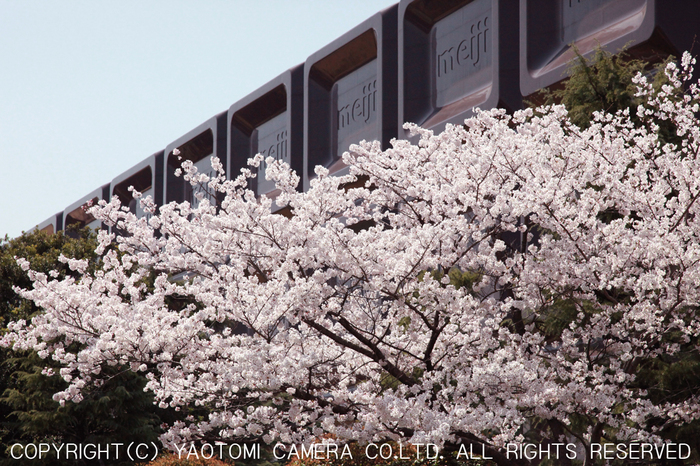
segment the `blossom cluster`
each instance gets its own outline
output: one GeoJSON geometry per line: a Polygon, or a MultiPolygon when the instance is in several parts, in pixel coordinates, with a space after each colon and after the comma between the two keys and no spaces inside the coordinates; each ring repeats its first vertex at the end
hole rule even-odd
{"type": "MultiPolygon", "coordinates": [[[[697,394],[659,398],[642,376],[654,360],[673,361],[698,351],[700,288],[700,128],[697,84],[687,82],[694,61],[686,54],[680,64],[667,66],[668,85],[655,91],[642,75],[636,81],[642,101],[636,115],[599,113],[585,131],[570,123],[563,106],[523,110],[511,115],[501,110],[479,111],[476,116],[437,135],[410,124],[416,142],[397,140],[384,152],[377,142],[355,145],[343,156],[351,174],[335,178],[320,166],[308,192],[297,192],[298,177],[286,164],[268,159],[266,173],[280,191],[274,201],[247,190],[250,169],[228,181],[214,158],[215,178],[198,173],[192,164],[182,164],[185,178],[221,195],[219,206],[202,197],[197,205],[170,203],[157,211],[148,197],[139,202],[153,216],[138,219],[116,200],[93,207],[92,214],[124,234],[99,233],[101,260],[97,273],[59,280],[30,270],[35,287],[22,293],[45,310],[30,322],[14,322],[1,342],[16,349],[32,349],[59,362],[69,387],[54,399],[79,401],[86,386],[98,383],[105,365],[122,365],[143,373],[161,406],[204,406],[209,418],[176,423],[162,439],[170,444],[201,438],[297,443],[324,435],[367,442],[384,439],[440,444],[479,443],[497,460],[504,444],[529,438],[555,442],[564,439],[586,445],[605,440],[657,441],[667,428],[697,420],[700,408],[697,394]],[[271,202],[286,206],[291,215],[271,214],[271,202]],[[662,137],[661,127],[673,129],[671,137],[662,137]]],[[[86,263],[65,259],[74,270],[85,270],[86,263]]]]}

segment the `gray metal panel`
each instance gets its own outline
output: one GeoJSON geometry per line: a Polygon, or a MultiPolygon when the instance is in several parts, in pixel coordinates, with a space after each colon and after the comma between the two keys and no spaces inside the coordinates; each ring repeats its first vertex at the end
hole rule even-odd
{"type": "Polygon", "coordinates": [[[523,95],[529,95],[565,78],[568,65],[575,56],[572,44],[585,56],[589,57],[598,45],[613,53],[628,44],[630,56],[650,62],[659,62],[670,54],[676,55],[692,46],[700,16],[700,3],[696,0],[676,0],[672,1],[644,0],[520,0],[520,87],[523,95]]]}
{"type": "Polygon", "coordinates": [[[150,195],[158,207],[162,205],[163,187],[163,164],[164,152],[160,151],[148,157],[113,179],[110,185],[110,196],[118,196],[123,205],[128,205],[131,212],[136,214],[139,219],[144,215],[137,201],[133,198],[132,193],[127,190],[131,185],[145,197],[150,195]]]}
{"type": "Polygon", "coordinates": [[[62,230],[63,212],[59,212],[42,222],[37,225],[34,229],[37,230],[44,231],[49,234],[52,234],[62,230]]]}
{"type": "MultiPolygon", "coordinates": [[[[399,100],[398,123],[412,122],[437,132],[442,131],[447,123],[463,124],[465,118],[472,116],[474,107],[485,109],[501,107],[511,111],[521,108],[522,100],[518,86],[518,21],[516,0],[454,0],[448,1],[402,0],[399,5],[398,61],[399,73],[399,100]]],[[[408,134],[400,131],[403,138],[408,134]]]]}
{"type": "MultiPolygon", "coordinates": [[[[128,190],[130,186],[141,193],[143,197],[151,196],[157,207],[162,206],[163,191],[164,155],[163,150],[153,154],[121,174],[114,178],[110,184],[110,196],[118,196],[123,206],[128,206],[130,211],[140,218],[144,216],[150,218],[152,214],[147,214],[141,209],[139,201],[133,198],[132,192],[128,190]]],[[[112,227],[112,233],[121,234],[121,231],[115,227],[112,227]]]]}
{"type": "Polygon", "coordinates": [[[93,205],[100,200],[110,201],[110,184],[108,183],[86,195],[66,208],[63,213],[64,230],[66,230],[68,236],[75,237],[77,236],[68,229],[72,225],[76,225],[78,229],[88,226],[93,229],[101,228],[107,229],[106,225],[95,219],[84,211],[90,201],[93,205]]]}
{"type": "Polygon", "coordinates": [[[175,170],[181,167],[180,157],[193,161],[199,172],[213,174],[210,161],[211,156],[217,156],[226,170],[227,165],[226,148],[226,126],[227,112],[223,112],[211,118],[179,138],[167,146],[164,151],[163,200],[164,205],[174,201],[180,203],[188,200],[194,207],[197,203],[195,198],[196,190],[189,183],[184,181],[183,176],[175,177],[175,170]],[[173,153],[174,148],[180,150],[181,154],[177,157],[173,153]]]}
{"type": "Polygon", "coordinates": [[[328,167],[331,173],[340,175],[348,172],[341,159],[342,154],[350,145],[364,140],[379,140],[384,148],[388,148],[391,138],[397,137],[397,58],[396,51],[397,31],[396,26],[398,6],[394,5],[365,21],[309,57],[304,68],[304,167],[303,172],[304,190],[308,190],[310,178],[315,177],[314,166],[321,165],[328,167]]]}
{"type": "MultiPolygon", "coordinates": [[[[271,156],[288,163],[300,176],[303,170],[303,63],[285,72],[234,104],[229,109],[227,119],[228,139],[228,155],[229,178],[233,179],[238,176],[242,168],[250,168],[247,164],[248,159],[261,152],[265,157],[271,156]]],[[[276,194],[273,182],[265,180],[265,163],[263,162],[257,171],[257,177],[251,180],[250,187],[259,196],[264,194],[273,198],[276,194]]],[[[277,209],[273,202],[273,210],[277,209]]]]}

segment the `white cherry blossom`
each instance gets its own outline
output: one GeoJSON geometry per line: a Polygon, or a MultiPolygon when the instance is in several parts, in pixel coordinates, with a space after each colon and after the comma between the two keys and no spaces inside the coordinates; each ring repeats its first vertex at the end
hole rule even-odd
{"type": "MultiPolygon", "coordinates": [[[[60,362],[68,388],[54,397],[61,402],[80,401],[82,388],[99,380],[102,365],[124,364],[148,376],[148,386],[162,406],[204,405],[211,413],[203,423],[191,420],[174,424],[163,438],[166,443],[205,438],[302,442],[323,434],[364,442],[389,439],[450,445],[477,443],[504,465],[503,444],[527,438],[543,442],[656,441],[668,427],[699,419],[698,394],[658,402],[640,377],[641,368],[660,357],[669,362],[696,352],[700,330],[700,131],[698,86],[687,82],[694,61],[686,55],[679,66],[668,66],[669,85],[655,93],[642,75],[635,79],[644,102],[636,116],[596,114],[588,130],[571,125],[563,106],[517,112],[486,111],[438,135],[409,124],[418,142],[396,141],[384,152],[377,143],[362,143],[343,156],[351,174],[335,178],[320,166],[308,192],[296,192],[299,177],[285,164],[268,159],[266,173],[282,191],[274,202],[291,207],[291,217],[271,213],[271,200],[245,189],[250,170],[227,181],[216,158],[212,163],[219,176],[212,179],[183,162],[183,177],[226,195],[218,208],[202,198],[195,209],[187,203],[156,207],[148,197],[140,201],[153,217],[138,219],[115,201],[92,208],[93,216],[127,233],[120,237],[100,232],[101,263],[97,274],[60,280],[29,270],[35,287],[22,293],[46,311],[29,322],[14,322],[1,342],[18,350],[33,349],[60,362]],[[672,122],[676,143],[659,138],[660,122],[672,122]]],[[[86,263],[63,258],[75,270],[86,271],[86,263]]]]}

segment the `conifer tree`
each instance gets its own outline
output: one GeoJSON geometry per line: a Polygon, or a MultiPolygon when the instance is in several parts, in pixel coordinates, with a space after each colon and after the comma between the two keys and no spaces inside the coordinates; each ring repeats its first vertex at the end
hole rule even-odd
{"type": "MultiPolygon", "coordinates": [[[[15,466],[21,463],[11,457],[9,450],[14,443],[86,443],[103,444],[119,442],[156,442],[163,411],[154,406],[152,393],[144,393],[145,378],[117,366],[105,368],[106,380],[104,384],[87,392],[84,401],[78,404],[72,403],[62,407],[53,398],[53,394],[66,388],[67,384],[58,374],[46,375],[45,367],[59,368],[51,359],[42,359],[33,351],[15,353],[0,347],[0,452],[0,465],[11,464],[15,466]]],[[[41,311],[30,301],[23,299],[14,291],[15,287],[31,287],[31,282],[24,271],[16,263],[15,257],[27,258],[40,269],[46,271],[57,270],[56,278],[61,279],[76,274],[58,260],[61,255],[89,260],[91,270],[98,264],[95,250],[97,243],[95,233],[85,228],[74,239],[60,232],[51,235],[37,230],[11,240],[7,239],[0,245],[0,322],[3,334],[7,322],[19,319],[29,319],[41,311]]],[[[60,464],[49,457],[46,461],[32,460],[31,465],[60,464]]]]}
{"type": "MultiPolygon", "coordinates": [[[[571,64],[570,75],[561,89],[541,91],[540,98],[549,104],[560,103],[566,107],[571,122],[582,128],[590,127],[594,112],[614,113],[626,110],[635,124],[643,124],[637,116],[638,107],[645,108],[645,100],[637,95],[637,86],[632,79],[639,73],[653,76],[652,86],[657,91],[669,82],[663,69],[677,58],[671,56],[661,63],[655,64],[633,59],[623,50],[615,54],[598,47],[591,58],[587,59],[578,52],[576,60],[571,64]]],[[[683,350],[671,358],[661,357],[645,362],[639,370],[639,388],[648,389],[655,403],[672,400],[676,402],[685,401],[700,392],[700,355],[696,348],[698,340],[683,342],[683,350]]],[[[550,338],[557,338],[576,316],[569,303],[563,301],[554,307],[543,325],[550,338]]],[[[668,427],[661,430],[669,440],[690,444],[696,451],[700,451],[700,422],[694,421],[682,427],[668,427]]],[[[682,144],[682,139],[677,136],[675,123],[666,119],[653,119],[653,124],[658,125],[659,141],[676,146],[682,144]]],[[[621,217],[620,213],[611,211],[604,214],[610,220],[621,217]]],[[[669,99],[677,102],[682,94],[682,89],[676,89],[676,95],[669,99]]]]}

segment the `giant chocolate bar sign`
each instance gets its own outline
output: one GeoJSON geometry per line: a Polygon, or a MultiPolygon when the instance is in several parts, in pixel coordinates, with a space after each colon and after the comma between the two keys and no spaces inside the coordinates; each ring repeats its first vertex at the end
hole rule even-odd
{"type": "MultiPolygon", "coordinates": [[[[231,169],[230,178],[236,178],[242,168],[250,168],[247,164],[248,160],[259,153],[264,159],[255,171],[256,175],[251,181],[250,188],[254,190],[257,196],[265,195],[271,198],[277,197],[274,181],[266,179],[267,165],[266,159],[271,156],[274,160],[286,163],[300,175],[303,168],[303,65],[298,65],[275,78],[229,108],[228,115],[229,138],[228,143],[228,156],[231,169]]],[[[273,203],[273,211],[278,207],[273,203]]]]}
{"type": "Polygon", "coordinates": [[[377,140],[386,148],[391,138],[397,135],[396,33],[397,7],[394,6],[370,18],[308,58],[305,65],[304,80],[304,189],[308,189],[310,180],[315,177],[315,166],[321,165],[329,169],[331,174],[341,175],[349,171],[342,160],[343,153],[362,140],[372,141],[377,140]]]}
{"type": "Polygon", "coordinates": [[[226,111],[208,120],[167,146],[164,152],[166,154],[163,195],[164,203],[175,202],[180,203],[186,201],[195,209],[202,199],[207,199],[212,206],[217,204],[219,195],[211,190],[206,184],[197,184],[193,185],[181,176],[176,176],[176,170],[181,169],[182,161],[187,160],[192,162],[197,169],[197,173],[203,173],[212,178],[218,176],[211,166],[211,156],[218,157],[225,169],[227,165],[226,148],[226,111]]]}
{"type": "MultiPolygon", "coordinates": [[[[403,0],[399,5],[399,88],[398,123],[411,122],[438,132],[443,130],[447,123],[463,124],[465,118],[472,116],[474,107],[486,109],[500,106],[514,111],[522,106],[518,85],[517,6],[512,0],[465,0],[449,1],[403,0]]],[[[399,137],[407,137],[406,133],[400,130],[399,137]]]]}

